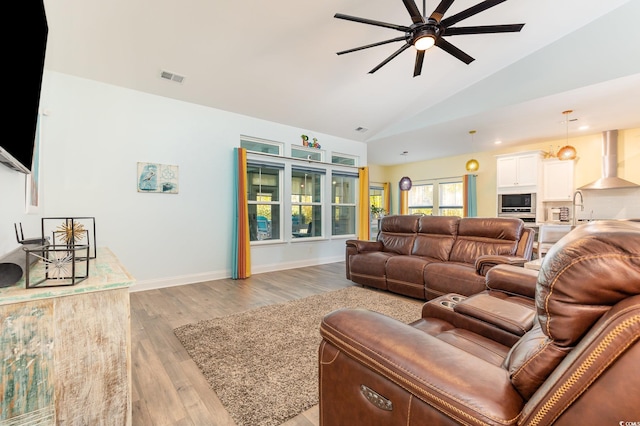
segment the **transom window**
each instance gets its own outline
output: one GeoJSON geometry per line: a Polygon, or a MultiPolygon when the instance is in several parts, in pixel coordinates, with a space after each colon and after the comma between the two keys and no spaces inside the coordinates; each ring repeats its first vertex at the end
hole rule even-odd
{"type": "Polygon", "coordinates": [[[357,166],[357,157],[345,154],[333,153],[331,159],[331,163],[336,164],[352,166],[357,166]]]}
{"type": "Polygon", "coordinates": [[[281,156],[283,153],[283,144],[276,142],[259,139],[248,137],[243,137],[240,142],[240,146],[248,151],[276,155],[281,156]]]}
{"type": "Polygon", "coordinates": [[[298,158],[307,160],[311,160],[321,162],[324,158],[324,151],[317,149],[313,148],[299,147],[291,147],[291,156],[294,158],[298,158]]]}

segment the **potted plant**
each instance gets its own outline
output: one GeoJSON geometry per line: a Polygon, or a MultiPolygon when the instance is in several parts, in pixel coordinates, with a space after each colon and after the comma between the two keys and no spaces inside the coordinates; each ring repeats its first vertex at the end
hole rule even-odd
{"type": "Polygon", "coordinates": [[[373,205],[371,205],[371,214],[376,218],[382,218],[386,213],[385,209],[384,208],[373,205]]]}

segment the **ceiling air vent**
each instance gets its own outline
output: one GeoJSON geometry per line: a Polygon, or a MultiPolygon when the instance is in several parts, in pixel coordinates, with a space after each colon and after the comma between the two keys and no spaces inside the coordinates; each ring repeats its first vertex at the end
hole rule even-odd
{"type": "Polygon", "coordinates": [[[368,131],[368,129],[360,126],[356,128],[355,131],[363,133],[368,131]]]}
{"type": "Polygon", "coordinates": [[[161,71],[161,78],[179,83],[183,83],[185,77],[177,74],[166,71],[162,70],[164,71],[161,71]]]}

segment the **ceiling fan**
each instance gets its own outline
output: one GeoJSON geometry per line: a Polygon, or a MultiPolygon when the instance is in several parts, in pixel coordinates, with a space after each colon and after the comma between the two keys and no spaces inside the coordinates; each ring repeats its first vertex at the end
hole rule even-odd
{"type": "Polygon", "coordinates": [[[468,65],[475,59],[447,41],[442,37],[458,35],[481,34],[511,32],[519,32],[525,24],[490,25],[484,26],[451,27],[457,23],[499,4],[507,0],[486,0],[452,16],[443,19],[443,17],[455,0],[441,0],[436,9],[426,18],[425,0],[423,0],[423,12],[422,15],[413,0],[402,0],[413,22],[412,26],[404,26],[337,13],[333,16],[336,18],[393,29],[405,33],[403,36],[338,52],[338,56],[344,54],[399,41],[405,41],[404,45],[369,72],[371,75],[411,46],[415,46],[417,50],[413,76],[415,77],[421,74],[425,51],[435,45],[468,65]]]}

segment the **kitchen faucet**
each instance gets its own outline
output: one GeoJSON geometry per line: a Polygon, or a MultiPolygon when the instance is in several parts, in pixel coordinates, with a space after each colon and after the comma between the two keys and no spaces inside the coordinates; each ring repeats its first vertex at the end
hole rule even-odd
{"type": "Polygon", "coordinates": [[[579,206],[581,209],[581,211],[584,211],[584,204],[583,195],[581,191],[577,189],[574,193],[573,198],[573,209],[572,226],[576,226],[577,221],[576,212],[576,208],[579,206]],[[579,205],[576,201],[576,199],[579,194],[580,202],[579,205]]]}

